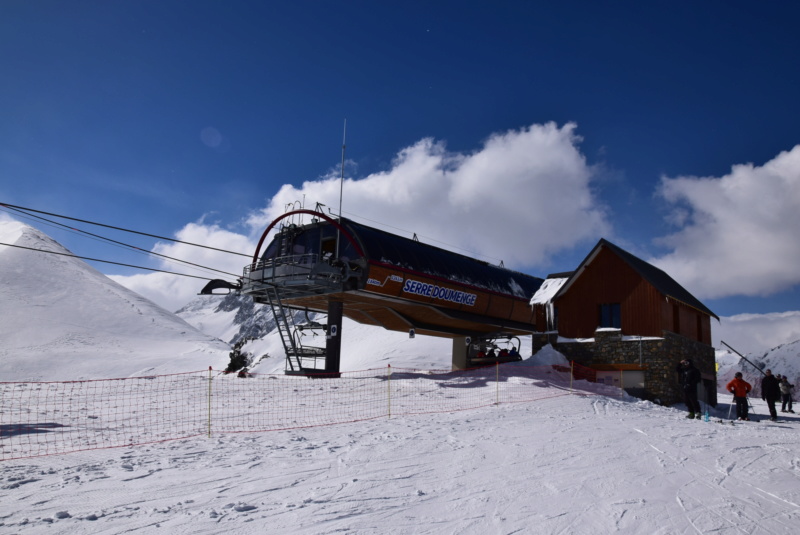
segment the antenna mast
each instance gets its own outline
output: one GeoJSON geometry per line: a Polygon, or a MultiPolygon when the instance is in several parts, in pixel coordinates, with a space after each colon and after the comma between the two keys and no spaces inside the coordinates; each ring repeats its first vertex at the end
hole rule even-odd
{"type": "MultiPolygon", "coordinates": [[[[344,122],[341,165],[340,186],[339,213],[339,222],[341,225],[342,215],[342,206],[343,188],[344,172],[345,160],[346,138],[346,118],[344,122]]],[[[337,227],[336,254],[337,259],[339,255],[340,232],[337,227]]]]}
{"type": "Polygon", "coordinates": [[[344,172],[345,160],[346,138],[346,118],[344,121],[343,142],[342,147],[341,174],[340,179],[340,188],[339,211],[339,218],[341,221],[342,213],[342,200],[343,186],[344,172]]]}

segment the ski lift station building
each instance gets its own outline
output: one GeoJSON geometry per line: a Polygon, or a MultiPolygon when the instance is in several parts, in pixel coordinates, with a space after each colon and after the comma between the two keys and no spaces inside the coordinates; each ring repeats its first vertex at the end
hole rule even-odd
{"type": "Polygon", "coordinates": [[[549,276],[547,280],[494,265],[343,218],[333,218],[317,211],[303,209],[287,212],[268,225],[238,285],[213,280],[201,293],[211,293],[218,288],[235,289],[271,307],[287,354],[286,374],[339,374],[343,317],[395,331],[452,338],[452,368],[462,369],[481,364],[482,351],[505,344],[519,348],[518,337],[533,336],[534,351],[547,342],[578,363],[609,372],[613,383],[639,390],[638,394],[672,404],[680,399],[674,365],[684,358],[693,358],[702,371],[706,395],[717,390],[710,335],[710,318],[716,316],[666,274],[603,239],[574,272],[549,276]],[[303,330],[323,329],[326,347],[304,347],[300,341],[303,330]],[[297,311],[327,314],[326,324],[315,323],[313,316],[297,311]],[[638,335],[638,344],[614,345],[614,341],[627,341],[638,335]],[[265,239],[275,230],[270,242],[265,239]]]}
{"type": "Polygon", "coordinates": [[[243,294],[251,295],[256,302],[269,304],[273,309],[287,352],[287,373],[339,373],[342,317],[391,330],[453,339],[453,367],[468,368],[483,345],[531,334],[536,331],[534,313],[529,304],[530,298],[542,284],[543,279],[510,270],[342,218],[335,219],[312,210],[294,210],[276,219],[265,231],[256,249],[252,264],[245,267],[240,289],[243,294]],[[324,328],[326,348],[302,348],[297,330],[324,328]],[[327,313],[327,323],[319,326],[312,321],[294,324],[297,315],[286,311],[300,310],[327,313]],[[274,228],[277,232],[263,250],[265,239],[274,228]],[[309,223],[301,224],[301,217],[311,218],[309,223]]]}

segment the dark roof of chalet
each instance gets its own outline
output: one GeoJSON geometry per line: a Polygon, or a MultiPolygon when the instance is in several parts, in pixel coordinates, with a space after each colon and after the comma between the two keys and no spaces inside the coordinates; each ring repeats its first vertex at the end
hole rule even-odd
{"type": "Polygon", "coordinates": [[[495,265],[408,238],[403,237],[346,219],[342,219],[343,226],[359,241],[366,256],[369,260],[378,262],[452,281],[466,284],[499,293],[526,299],[530,299],[543,283],[543,279],[495,265]]]}
{"type": "Polygon", "coordinates": [[[568,278],[572,276],[575,272],[576,271],[568,271],[564,272],[552,273],[547,275],[547,279],[555,279],[568,278]]]}
{"type": "MultiPolygon", "coordinates": [[[[665,272],[628,252],[605,239],[601,239],[598,243],[581,263],[575,273],[578,274],[583,270],[579,269],[596,255],[600,248],[605,247],[612,251],[623,260],[643,278],[665,296],[681,302],[699,311],[719,320],[718,316],[709,309],[665,272]]],[[[553,299],[563,292],[569,285],[568,281],[553,299]]]]}

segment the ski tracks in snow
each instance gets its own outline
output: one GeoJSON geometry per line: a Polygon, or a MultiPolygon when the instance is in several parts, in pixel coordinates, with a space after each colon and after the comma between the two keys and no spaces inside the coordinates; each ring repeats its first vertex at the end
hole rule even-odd
{"type": "Polygon", "coordinates": [[[800,524],[797,429],[685,421],[683,413],[645,403],[598,397],[569,396],[525,404],[500,406],[455,413],[383,419],[327,427],[184,440],[139,447],[103,450],[5,463],[0,466],[0,531],[27,534],[137,533],[208,534],[231,532],[248,535],[268,532],[292,534],[349,533],[569,534],[626,533],[638,534],[711,533],[790,533],[800,524]]]}
{"type": "MultiPolygon", "coordinates": [[[[783,448],[788,457],[777,465],[770,465],[777,455],[765,453],[768,449],[778,447],[775,443],[764,443],[765,439],[774,440],[772,433],[756,425],[729,427],[710,422],[685,421],[685,432],[676,432],[673,427],[651,426],[644,430],[635,428],[640,440],[648,445],[662,469],[662,477],[675,487],[675,500],[692,530],[701,533],[755,533],[780,534],[794,532],[800,520],[798,471],[791,453],[797,449],[783,448]],[[719,441],[730,445],[720,457],[718,446],[712,449],[704,445],[719,441]],[[703,441],[698,444],[697,437],[702,436],[703,441]]],[[[796,443],[798,437],[796,430],[791,429],[785,440],[796,443]]],[[[686,527],[674,521],[673,526],[678,533],[686,527]]]]}

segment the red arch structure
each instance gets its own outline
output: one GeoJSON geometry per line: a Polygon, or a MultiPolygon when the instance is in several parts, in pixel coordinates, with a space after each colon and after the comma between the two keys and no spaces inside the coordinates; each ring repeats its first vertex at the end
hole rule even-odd
{"type": "Polygon", "coordinates": [[[259,258],[261,246],[269,233],[277,224],[281,220],[294,215],[305,214],[321,218],[333,225],[353,246],[361,257],[364,254],[362,249],[355,239],[349,234],[345,228],[340,225],[338,221],[320,212],[305,209],[301,209],[288,212],[275,219],[266,229],[259,240],[253,258],[253,264],[257,263],[259,258]]]}

